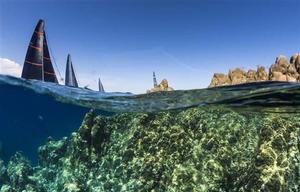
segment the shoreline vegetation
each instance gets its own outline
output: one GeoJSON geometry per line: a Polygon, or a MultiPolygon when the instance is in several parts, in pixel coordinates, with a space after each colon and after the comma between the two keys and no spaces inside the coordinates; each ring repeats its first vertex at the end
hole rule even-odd
{"type": "Polygon", "coordinates": [[[205,107],[198,107],[182,110],[153,113],[124,113],[109,117],[97,116],[93,110],[87,113],[78,131],[72,133],[70,137],[55,141],[51,139],[38,149],[38,166],[32,167],[29,161],[20,153],[16,153],[7,165],[0,161],[0,183],[3,183],[0,192],[21,191],[40,191],[66,191],[70,192],[81,191],[292,191],[298,191],[300,187],[300,153],[300,146],[299,142],[300,134],[300,116],[296,113],[289,114],[263,113],[239,113],[229,108],[220,106],[209,106],[205,107]]]}

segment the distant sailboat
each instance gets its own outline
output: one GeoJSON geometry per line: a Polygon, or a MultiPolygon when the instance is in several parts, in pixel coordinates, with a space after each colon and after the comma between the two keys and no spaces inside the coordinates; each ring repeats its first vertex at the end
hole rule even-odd
{"type": "Polygon", "coordinates": [[[105,92],[103,85],[99,77],[98,84],[99,88],[99,92],[105,92]]]}
{"type": "Polygon", "coordinates": [[[28,48],[24,64],[21,77],[27,79],[34,79],[43,81],[52,82],[58,83],[57,79],[51,60],[49,52],[47,43],[46,34],[44,30],[44,22],[43,20],[39,20],[38,24],[36,26],[35,30],[33,34],[30,42],[28,48]]]}
{"type": "Polygon", "coordinates": [[[158,86],[156,76],[154,71],[153,73],[153,80],[154,88],[158,86]]]}
{"type": "Polygon", "coordinates": [[[74,69],[72,63],[70,54],[68,54],[66,67],[65,80],[65,85],[68,86],[74,87],[78,87],[78,83],[75,75],[74,69]]]}

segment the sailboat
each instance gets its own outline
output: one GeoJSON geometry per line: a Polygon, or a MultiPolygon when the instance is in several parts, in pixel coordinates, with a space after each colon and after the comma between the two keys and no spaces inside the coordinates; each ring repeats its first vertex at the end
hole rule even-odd
{"type": "Polygon", "coordinates": [[[65,85],[68,86],[74,87],[78,87],[78,83],[76,78],[73,66],[71,59],[71,55],[69,54],[68,54],[66,67],[65,80],[65,85]]]}
{"type": "Polygon", "coordinates": [[[153,84],[154,88],[158,86],[156,78],[156,75],[154,71],[153,74],[153,84]]]}
{"type": "Polygon", "coordinates": [[[105,92],[103,85],[100,79],[100,77],[98,80],[99,92],[105,92]]]}
{"type": "Polygon", "coordinates": [[[47,40],[45,31],[44,30],[44,22],[43,20],[39,20],[36,26],[27,50],[27,51],[21,77],[27,79],[32,79],[50,82],[58,83],[58,81],[51,61],[50,54],[48,48],[47,40]]]}

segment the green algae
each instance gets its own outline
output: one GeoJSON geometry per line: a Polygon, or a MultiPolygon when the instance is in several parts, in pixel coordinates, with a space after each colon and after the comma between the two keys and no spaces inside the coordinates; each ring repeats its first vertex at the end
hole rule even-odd
{"type": "Polygon", "coordinates": [[[66,191],[70,192],[83,191],[202,191],[300,191],[300,114],[262,113],[241,113],[225,107],[208,107],[190,108],[182,111],[168,111],[156,113],[125,113],[109,117],[95,116],[93,110],[87,114],[79,130],[67,138],[57,141],[51,140],[39,148],[39,166],[33,167],[19,152],[14,156],[6,167],[0,162],[0,180],[4,183],[0,191],[66,191]]]}

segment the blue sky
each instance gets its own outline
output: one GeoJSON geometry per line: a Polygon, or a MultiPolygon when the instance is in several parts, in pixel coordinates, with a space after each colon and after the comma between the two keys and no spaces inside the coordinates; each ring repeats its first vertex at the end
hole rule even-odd
{"type": "Polygon", "coordinates": [[[130,91],[136,93],[142,93],[152,86],[152,71],[156,71],[158,80],[165,78],[169,79],[169,84],[176,89],[193,89],[207,87],[214,72],[221,72],[226,73],[230,68],[241,67],[245,69],[254,68],[258,65],[269,66],[274,62],[276,56],[282,54],[290,57],[293,53],[300,53],[300,1],[294,0],[201,0],[197,1],[185,0],[85,0],[68,1],[48,0],[41,1],[35,0],[0,0],[0,57],[11,60],[22,65],[24,60],[28,44],[37,21],[41,18],[45,20],[45,28],[54,57],[60,72],[64,75],[67,54],[71,53],[73,62],[81,86],[88,85],[95,89],[99,75],[107,91],[130,91]]]}

